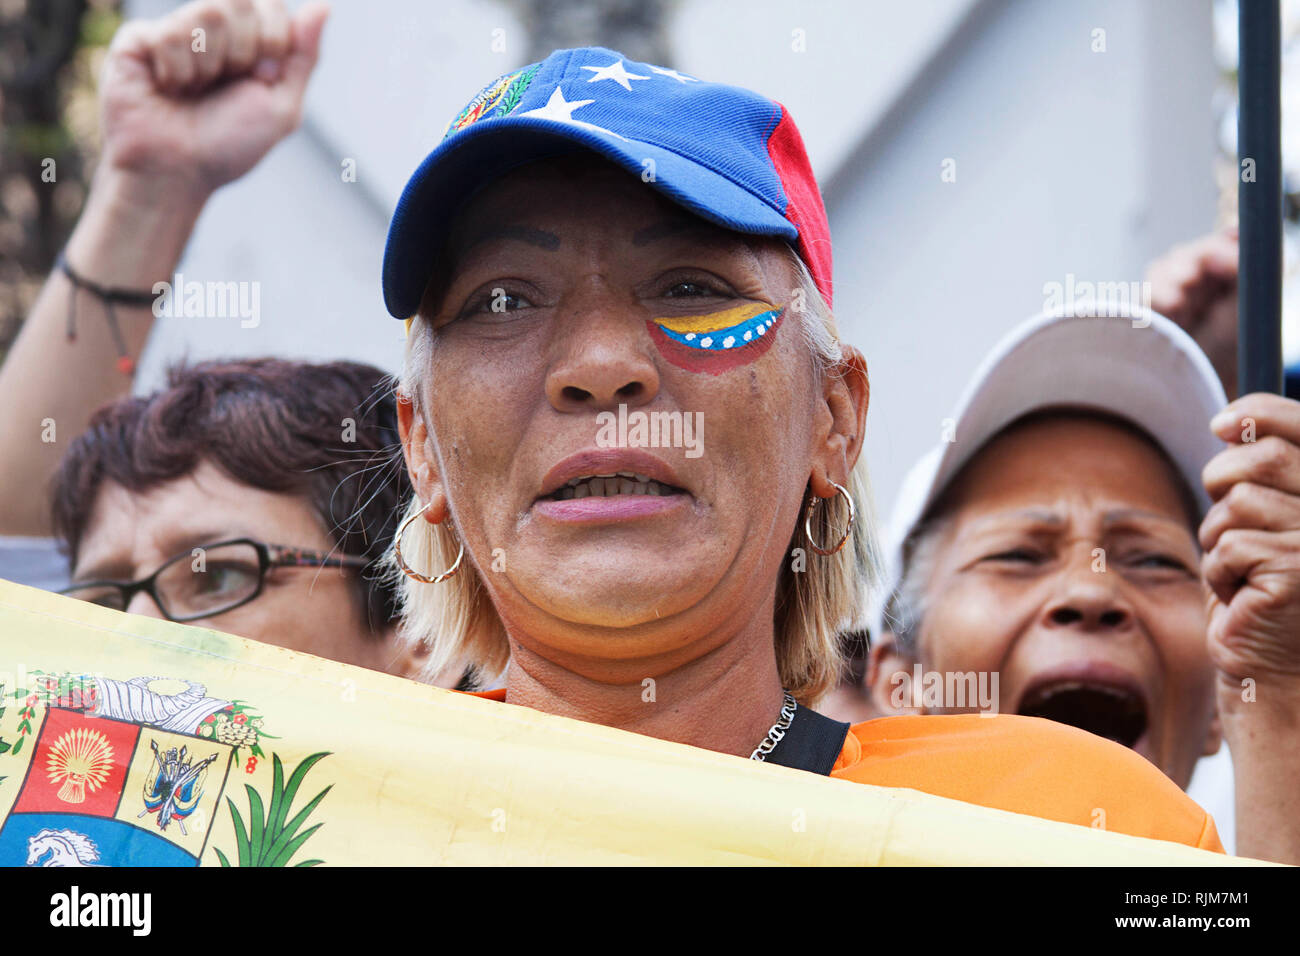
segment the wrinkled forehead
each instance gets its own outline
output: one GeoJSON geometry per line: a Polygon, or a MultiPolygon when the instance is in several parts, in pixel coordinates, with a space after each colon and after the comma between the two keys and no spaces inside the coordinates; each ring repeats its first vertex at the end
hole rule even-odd
{"type": "Polygon", "coordinates": [[[104,481],[97,490],[87,524],[76,546],[76,573],[98,568],[102,576],[127,576],[136,565],[149,565],[214,541],[243,538],[316,549],[330,548],[332,541],[312,507],[302,495],[257,488],[234,479],[207,460],[202,462],[193,472],[145,489],[131,489],[111,480],[104,481]]]}
{"type": "Polygon", "coordinates": [[[959,516],[966,522],[996,520],[998,515],[1015,516],[1038,511],[1045,518],[1057,511],[1064,500],[1085,501],[1100,509],[1124,508],[1164,517],[1194,528],[1197,522],[1196,505],[1185,480],[1156,440],[1128,421],[1083,410],[1051,409],[1014,421],[983,446],[950,483],[934,511],[959,516]]]}
{"type": "Polygon", "coordinates": [[[728,230],[693,213],[627,171],[592,153],[575,152],[525,163],[479,189],[462,204],[449,227],[447,241],[433,262],[420,314],[430,315],[438,300],[469,260],[486,249],[502,249],[504,240],[518,240],[520,247],[556,252],[581,244],[638,251],[671,244],[712,256],[740,255],[754,260],[779,255],[784,263],[789,247],[782,239],[728,230]]]}

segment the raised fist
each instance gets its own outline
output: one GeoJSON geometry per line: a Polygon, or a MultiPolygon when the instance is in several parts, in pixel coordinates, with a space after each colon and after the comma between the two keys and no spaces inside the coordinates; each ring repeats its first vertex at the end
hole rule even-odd
{"type": "Polygon", "coordinates": [[[276,143],[300,124],[306,86],[317,59],[321,34],[329,9],[324,3],[307,3],[291,19],[281,0],[196,0],[157,20],[128,22],[117,32],[108,52],[100,89],[103,136],[103,162],[113,170],[184,183],[202,196],[248,172],[276,143]]]}

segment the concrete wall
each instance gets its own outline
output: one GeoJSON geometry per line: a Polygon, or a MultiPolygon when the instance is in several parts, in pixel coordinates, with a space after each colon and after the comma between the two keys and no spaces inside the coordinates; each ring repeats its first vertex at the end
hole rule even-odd
{"type": "MultiPolygon", "coordinates": [[[[845,0],[795,5],[784,0],[682,0],[667,27],[678,70],[750,86],[786,104],[800,124],[826,195],[836,250],[836,306],[844,335],[867,354],[873,383],[867,446],[881,512],[887,514],[905,470],[932,442],[978,360],[1010,326],[1042,308],[1044,282],[1140,280],[1145,262],[1164,249],[1213,225],[1214,81],[1210,0],[911,0],[907,3],[845,0]],[[955,159],[956,182],[942,182],[941,163],[955,159]],[[1105,30],[1105,52],[1093,52],[1098,30],[1105,30]]],[[[405,178],[438,139],[447,120],[488,80],[522,64],[527,40],[507,6],[464,0],[337,0],[309,97],[305,129],[278,147],[255,172],[216,195],[202,219],[180,270],[191,278],[261,282],[261,322],[243,329],[238,320],[162,319],[140,367],[139,390],[155,388],[166,363],[180,357],[269,354],[316,359],[347,357],[397,369],[402,329],[382,308],[378,278],[387,219],[405,178]],[[356,161],[357,182],[342,181],[342,161],[356,161]]],[[[1202,765],[1192,789],[1231,838],[1230,774],[1226,752],[1202,765]]],[[[127,6],[143,16],[174,6],[166,0],[135,0],[127,6]]]]}
{"type": "Polygon", "coordinates": [[[845,336],[865,350],[873,383],[867,445],[880,507],[887,512],[905,470],[940,438],[940,428],[981,357],[1010,327],[1043,308],[1043,283],[1075,277],[1095,281],[1140,280],[1147,261],[1170,245],[1211,228],[1214,213],[1212,84],[1209,4],[1145,0],[1083,3],[990,2],[983,5],[927,73],[825,186],[836,252],[836,311],[845,336]],[[1092,30],[1105,29],[1106,53],[1091,52],[1092,30]],[[955,159],[956,182],[941,181],[942,163],[955,159]]]}
{"type": "MultiPolygon", "coordinates": [[[[872,370],[873,400],[867,444],[882,510],[891,504],[906,466],[933,441],[976,360],[1008,327],[1041,307],[1045,281],[1139,279],[1145,262],[1166,246],[1210,227],[1214,208],[1211,30],[1209,0],[1083,0],[1066,4],[1000,0],[930,0],[906,4],[842,1],[803,5],[756,0],[737,18],[735,0],[683,0],[667,25],[680,70],[753,86],[785,103],[799,121],[825,191],[836,249],[836,306],[845,336],[865,350],[872,370]],[[956,183],[941,182],[941,162],[955,159],[956,183]],[[1106,51],[1092,52],[1096,29],[1105,30],[1106,51]]],[[[520,65],[526,45],[510,9],[496,3],[339,0],[328,26],[303,130],[279,146],[256,171],[213,197],[181,267],[192,278],[261,281],[261,322],[252,330],[235,320],[163,319],[143,360],[139,388],[154,387],[166,362],[182,357],[271,353],[305,358],[354,357],[395,369],[400,358],[400,326],[386,318],[379,295],[379,267],[387,218],[406,176],[438,139],[446,120],[491,77],[520,65]],[[357,182],[342,181],[342,161],[356,161],[357,182]]],[[[172,5],[162,0],[136,0],[132,8],[146,14],[172,5]]]]}

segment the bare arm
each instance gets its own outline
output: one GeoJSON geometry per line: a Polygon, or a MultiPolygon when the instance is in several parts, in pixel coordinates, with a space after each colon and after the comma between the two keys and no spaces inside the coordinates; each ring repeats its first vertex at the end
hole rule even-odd
{"type": "Polygon", "coordinates": [[[1300,402],[1258,392],[1239,399],[1213,420],[1213,429],[1229,446],[1206,466],[1203,478],[1214,503],[1201,525],[1202,572],[1209,588],[1207,648],[1218,672],[1217,701],[1234,768],[1238,854],[1300,865],[1300,614],[1300,402]]]}
{"type": "MultiPolygon", "coordinates": [[[[47,281],[0,373],[0,445],[7,453],[0,457],[0,485],[8,492],[0,498],[0,534],[41,535],[49,534],[46,487],[71,439],[83,431],[93,410],[127,392],[131,379],[116,366],[117,346],[112,339],[103,304],[87,293],[76,296],[76,339],[68,341],[67,318],[73,287],[67,278],[56,271],[47,281]]],[[[190,200],[159,204],[147,191],[148,187],[121,175],[100,175],[66,250],[68,260],[81,275],[118,286],[145,289],[171,275],[203,202],[190,200]]],[[[116,313],[128,356],[140,354],[154,319],[149,308],[117,305],[116,313]]]]}
{"type": "Polygon", "coordinates": [[[1236,851],[1238,855],[1291,864],[1300,864],[1300,822],[1297,818],[1300,789],[1300,690],[1271,686],[1256,687],[1254,701],[1243,700],[1246,690],[1238,681],[1221,682],[1219,700],[1235,773],[1236,851]]]}
{"type": "MultiPolygon", "coordinates": [[[[107,56],[100,89],[103,152],[84,210],[64,253],[77,274],[103,286],[145,291],[171,278],[200,212],[212,191],[244,174],[299,123],[306,84],[315,63],[327,6],[308,3],[290,20],[281,0],[199,0],[155,21],[131,22],[119,30],[107,56]]],[[[47,281],[0,371],[0,484],[0,534],[45,535],[49,533],[47,486],[70,440],[83,431],[94,409],[127,393],[131,379],[118,367],[118,354],[103,303],[56,271],[47,281]],[[68,338],[68,310],[75,292],[76,337],[68,338]]],[[[155,320],[150,308],[118,304],[114,309],[128,356],[138,357],[155,320]]]]}

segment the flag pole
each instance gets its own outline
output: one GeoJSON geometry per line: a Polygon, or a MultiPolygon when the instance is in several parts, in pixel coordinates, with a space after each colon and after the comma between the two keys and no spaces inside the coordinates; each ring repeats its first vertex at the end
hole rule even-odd
{"type": "Polygon", "coordinates": [[[1282,392],[1281,322],[1282,236],[1282,185],[1280,143],[1280,0],[1239,0],[1238,211],[1240,230],[1238,394],[1260,391],[1282,392]]]}

